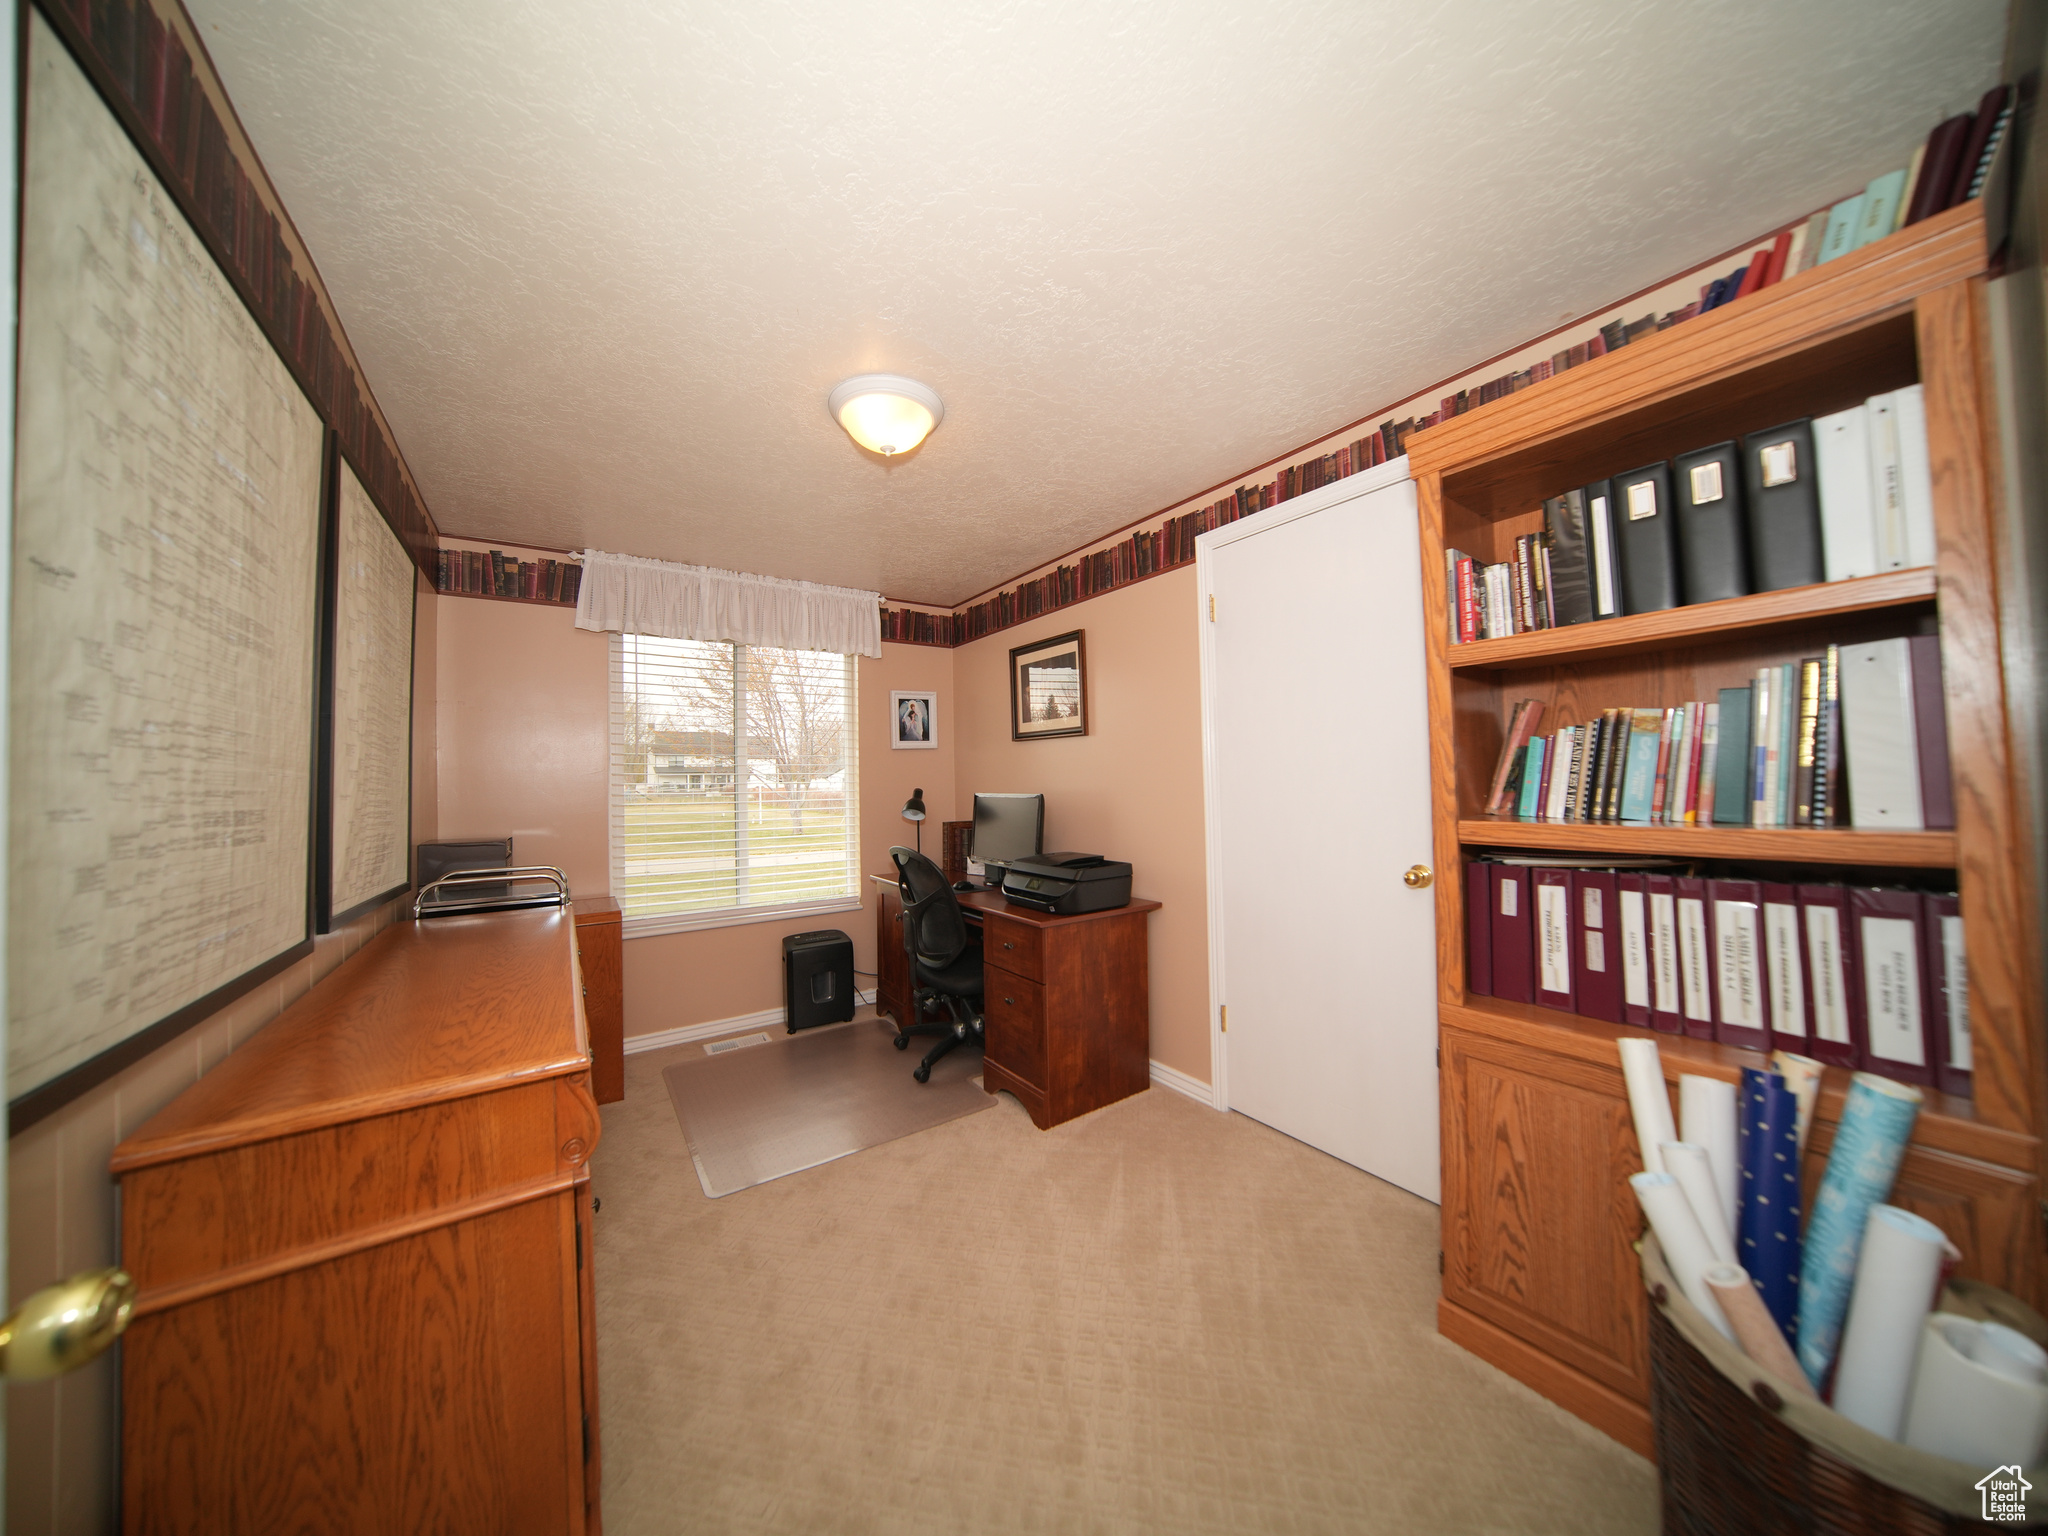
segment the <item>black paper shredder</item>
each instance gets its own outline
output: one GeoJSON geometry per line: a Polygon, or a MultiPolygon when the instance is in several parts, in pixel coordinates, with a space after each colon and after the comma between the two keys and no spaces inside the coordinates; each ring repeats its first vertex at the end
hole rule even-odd
{"type": "Polygon", "coordinates": [[[783,937],[783,945],[787,1032],[793,1034],[799,1029],[852,1020],[855,1008],[852,940],[841,930],[821,930],[783,937]]]}

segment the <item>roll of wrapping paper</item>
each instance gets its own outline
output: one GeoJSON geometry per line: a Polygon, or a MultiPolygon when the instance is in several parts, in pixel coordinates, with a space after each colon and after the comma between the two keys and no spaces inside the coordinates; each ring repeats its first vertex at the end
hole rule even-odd
{"type": "Polygon", "coordinates": [[[1736,1264],[1720,1264],[1705,1271],[1704,1280],[1717,1299],[1740,1347],[1758,1366],[1774,1375],[1788,1390],[1812,1398],[1816,1396],[1781,1329],[1765,1307],[1746,1271],[1736,1264]]]}
{"type": "Polygon", "coordinates": [[[1645,1172],[1660,1173],[1664,1171],[1659,1145],[1664,1142],[1678,1139],[1663,1078],[1658,1047],[1653,1039],[1625,1038],[1618,1041],[1621,1062],[1645,1172]]]}
{"type": "Polygon", "coordinates": [[[1870,1207],[1889,1197],[1923,1096],[1917,1088],[1860,1072],[1853,1077],[1829,1160],[1805,1235],[1795,1347],[1810,1382],[1823,1388],[1837,1351],[1870,1207]]]}
{"type": "Polygon", "coordinates": [[[1798,1143],[1802,1155],[1806,1146],[1824,1070],[1823,1064],[1812,1058],[1781,1050],[1771,1054],[1770,1064],[1784,1079],[1798,1100],[1798,1143]]]}
{"type": "Polygon", "coordinates": [[[1735,1336],[1703,1276],[1716,1264],[1692,1206],[1674,1177],[1668,1172],[1646,1172],[1631,1176],[1630,1182],[1662,1248],[1667,1266],[1690,1302],[1718,1330],[1732,1340],[1735,1336]]]}
{"type": "Polygon", "coordinates": [[[2013,1377],[1977,1359],[1984,1330],[1998,1325],[1937,1313],[1924,1321],[1903,1435],[1906,1445],[1978,1467],[2009,1465],[2035,1466],[2048,1440],[2048,1384],[2013,1377]]]}
{"type": "Polygon", "coordinates": [[[1891,1440],[1901,1438],[1924,1323],[1934,1304],[1948,1242],[1938,1226],[1912,1213],[1881,1203],[1870,1206],[1830,1401],[1838,1413],[1891,1440]]]}
{"type": "Polygon", "coordinates": [[[1739,1217],[1739,1142],[1736,1084],[1694,1074],[1681,1074],[1679,1081],[1682,1140],[1705,1147],[1721,1203],[1724,1222],[1732,1238],[1739,1217]]]}
{"type": "Polygon", "coordinates": [[[1717,1263],[1730,1264],[1736,1262],[1733,1234],[1726,1221],[1705,1148],[1694,1143],[1671,1141],[1659,1144],[1666,1170],[1675,1178],[1691,1204],[1717,1263]]]}
{"type": "Polygon", "coordinates": [[[1777,1074],[1744,1068],[1740,1094],[1742,1195],[1737,1232],[1737,1260],[1747,1270],[1767,1311],[1788,1340],[1795,1340],[1800,1321],[1801,1213],[1796,1097],[1777,1074]]]}

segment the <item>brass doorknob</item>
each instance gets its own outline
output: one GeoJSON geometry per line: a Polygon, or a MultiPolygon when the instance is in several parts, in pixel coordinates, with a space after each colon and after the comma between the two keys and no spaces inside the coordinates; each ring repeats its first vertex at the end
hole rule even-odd
{"type": "Polygon", "coordinates": [[[33,1293],[0,1327],[0,1374],[13,1381],[39,1380],[60,1375],[95,1359],[123,1332],[132,1314],[137,1288],[128,1273],[116,1267],[78,1274],[33,1293]]]}
{"type": "Polygon", "coordinates": [[[1402,876],[1403,884],[1412,889],[1423,889],[1429,887],[1433,880],[1433,873],[1429,867],[1421,864],[1417,864],[1410,867],[1402,876]]]}

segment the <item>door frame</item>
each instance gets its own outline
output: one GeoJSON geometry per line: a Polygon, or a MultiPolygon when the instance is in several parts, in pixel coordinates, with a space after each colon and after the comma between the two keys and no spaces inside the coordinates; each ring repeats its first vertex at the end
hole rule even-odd
{"type": "Polygon", "coordinates": [[[1229,1110],[1228,1062],[1223,1029],[1227,944],[1221,896],[1227,874],[1222,865],[1220,807],[1216,791],[1215,730],[1215,621],[1211,616],[1215,552],[1237,541],[1279,528],[1301,517],[1323,512],[1410,480],[1405,454],[1198,536],[1195,542],[1199,644],[1209,984],[1209,1019],[1212,1105],[1219,1110],[1229,1110]]]}

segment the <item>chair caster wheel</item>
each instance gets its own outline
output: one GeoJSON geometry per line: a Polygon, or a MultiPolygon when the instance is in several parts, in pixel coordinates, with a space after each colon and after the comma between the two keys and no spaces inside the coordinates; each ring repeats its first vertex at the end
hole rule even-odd
{"type": "Polygon", "coordinates": [[[913,1071],[914,1079],[921,1084],[929,1081],[930,1073],[930,1068],[921,1065],[913,1071]]]}
{"type": "Polygon", "coordinates": [[[893,1042],[897,1050],[901,1051],[907,1049],[909,1038],[906,1034],[898,1034],[893,1037],[893,1042]]]}

